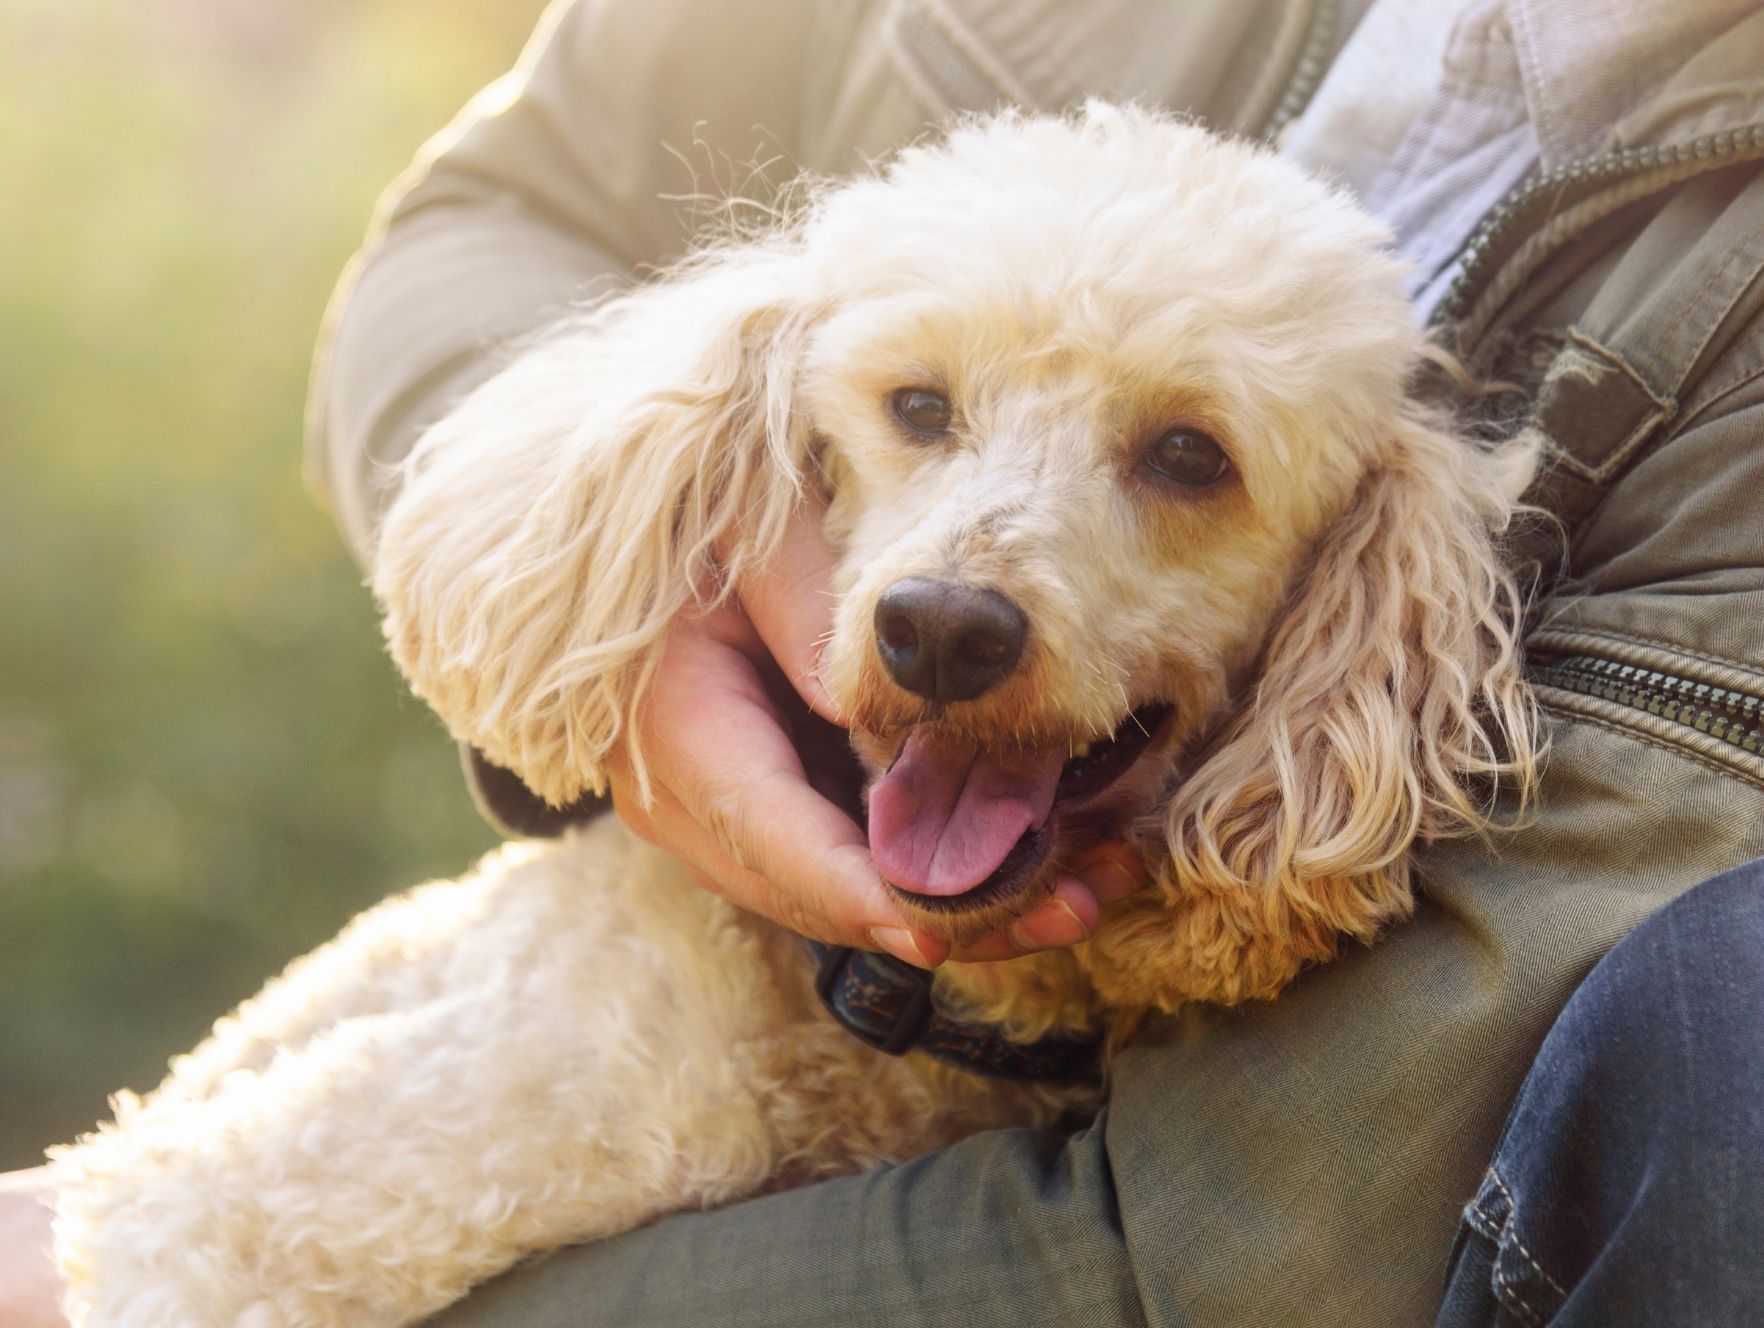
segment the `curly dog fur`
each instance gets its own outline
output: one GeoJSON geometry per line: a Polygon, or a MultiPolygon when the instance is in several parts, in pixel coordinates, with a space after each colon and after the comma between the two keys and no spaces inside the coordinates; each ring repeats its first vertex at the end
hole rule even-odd
{"type": "MultiPolygon", "coordinates": [[[[1038,789],[1042,859],[1004,891],[895,880],[904,907],[953,938],[988,930],[1044,898],[1062,864],[1104,837],[1133,836],[1153,876],[1074,950],[939,972],[939,1000],[1018,1035],[1132,1026],[1150,1010],[1273,996],[1305,966],[1407,914],[1413,845],[1486,828],[1486,781],[1532,782],[1537,728],[1517,658],[1518,595],[1495,550],[1533,458],[1469,443],[1408,392],[1423,353],[1385,232],[1346,199],[1269,154],[1150,112],[1095,105],[1072,117],[976,119],[863,179],[808,190],[797,215],[762,235],[723,240],[535,344],[422,439],[384,524],[375,580],[396,662],[452,729],[557,803],[603,785],[615,748],[644,772],[635,726],[669,622],[720,600],[772,551],[806,494],[825,496],[838,606],[821,678],[847,715],[878,800],[908,798],[906,842],[930,841],[897,772],[972,783],[972,769],[1038,789]],[[981,695],[940,701],[901,685],[878,656],[877,603],[906,577],[1005,594],[1029,626],[1014,668],[981,695]],[[1076,807],[1050,800],[1061,762],[1149,717],[1152,735],[1124,775],[1076,807]],[[1174,482],[1148,449],[1175,430],[1211,441],[1227,464],[1215,482],[1174,482]],[[944,401],[948,425],[915,435],[897,409],[904,388],[944,401]]],[[[75,1325],[373,1326],[413,1322],[530,1252],[621,1231],[664,1214],[909,1157],[986,1126],[1044,1122],[1094,1104],[1089,1090],[1006,1083],[869,1050],[824,1017],[794,938],[694,887],[683,867],[607,820],[554,844],[502,848],[461,881],[427,885],[371,911],[232,1015],[146,1099],[118,1098],[115,1123],[61,1151],[57,1247],[75,1325]]]]}

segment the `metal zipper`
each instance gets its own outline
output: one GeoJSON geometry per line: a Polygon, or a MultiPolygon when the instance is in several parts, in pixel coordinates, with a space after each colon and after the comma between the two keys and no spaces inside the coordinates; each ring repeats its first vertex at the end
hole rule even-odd
{"type": "Polygon", "coordinates": [[[1341,15],[1341,0],[1318,0],[1291,79],[1274,109],[1264,130],[1264,141],[1273,144],[1283,129],[1306,110],[1330,64],[1341,15]]]}
{"type": "Polygon", "coordinates": [[[1590,696],[1647,713],[1726,742],[1754,755],[1764,752],[1764,696],[1712,686],[1654,670],[1587,655],[1532,658],[1532,672],[1537,683],[1590,696]]]}
{"type": "Polygon", "coordinates": [[[1630,184],[1656,173],[1666,176],[1695,174],[1764,155],[1764,124],[1708,135],[1680,144],[1630,148],[1587,158],[1553,169],[1515,188],[1486,216],[1461,252],[1459,269],[1428,321],[1436,323],[1462,318],[1500,264],[1516,248],[1515,235],[1541,211],[1547,213],[1584,200],[1606,188],[1630,184]]]}

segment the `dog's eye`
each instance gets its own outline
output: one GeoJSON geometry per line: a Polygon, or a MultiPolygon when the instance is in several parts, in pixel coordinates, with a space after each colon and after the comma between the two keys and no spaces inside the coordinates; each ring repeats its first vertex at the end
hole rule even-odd
{"type": "Polygon", "coordinates": [[[912,431],[929,436],[937,436],[948,432],[952,419],[952,408],[948,399],[939,393],[921,388],[904,388],[894,393],[891,399],[891,406],[896,417],[912,431]]]}
{"type": "Polygon", "coordinates": [[[1147,454],[1146,463],[1156,473],[1184,487],[1203,488],[1218,482],[1230,471],[1230,462],[1220,444],[1206,433],[1194,429],[1180,428],[1165,434],[1152,444],[1147,454]]]}

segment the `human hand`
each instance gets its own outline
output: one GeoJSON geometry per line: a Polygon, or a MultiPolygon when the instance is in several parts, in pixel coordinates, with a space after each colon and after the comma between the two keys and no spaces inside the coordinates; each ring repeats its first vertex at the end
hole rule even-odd
{"type": "Polygon", "coordinates": [[[1138,855],[1122,845],[1105,845],[1091,853],[1048,899],[1006,929],[951,953],[947,942],[910,926],[882,886],[861,827],[813,783],[797,746],[805,727],[841,723],[841,715],[815,674],[819,651],[831,628],[833,555],[821,536],[818,513],[804,508],[793,521],[776,558],[738,587],[737,602],[676,622],[667,639],[639,725],[654,801],[644,806],[629,761],[616,757],[609,767],[615,810],[632,832],[685,860],[702,886],[795,931],[820,940],[889,952],[912,964],[930,968],[947,958],[986,962],[1076,943],[1094,931],[1102,905],[1129,894],[1143,871],[1138,855]],[[780,671],[789,688],[767,685],[780,671]]]}
{"type": "Polygon", "coordinates": [[[51,1244],[50,1226],[52,1215],[45,1169],[0,1174],[0,1328],[67,1328],[59,1307],[60,1285],[49,1253],[51,1244]]]}

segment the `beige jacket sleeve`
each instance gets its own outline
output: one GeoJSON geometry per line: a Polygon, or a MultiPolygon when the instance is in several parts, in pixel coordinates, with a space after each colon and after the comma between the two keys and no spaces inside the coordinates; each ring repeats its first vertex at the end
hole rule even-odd
{"type": "Polygon", "coordinates": [[[800,75],[815,34],[815,0],[767,0],[763,5],[706,0],[562,0],[551,7],[515,69],[481,93],[422,153],[382,202],[368,241],[347,272],[325,322],[309,407],[307,461],[313,484],[329,502],[357,559],[370,563],[376,523],[396,479],[394,468],[424,429],[498,366],[510,342],[683,248],[693,219],[691,193],[719,197],[754,183],[747,164],[772,158],[780,178],[792,172],[806,81],[800,75]]]}

